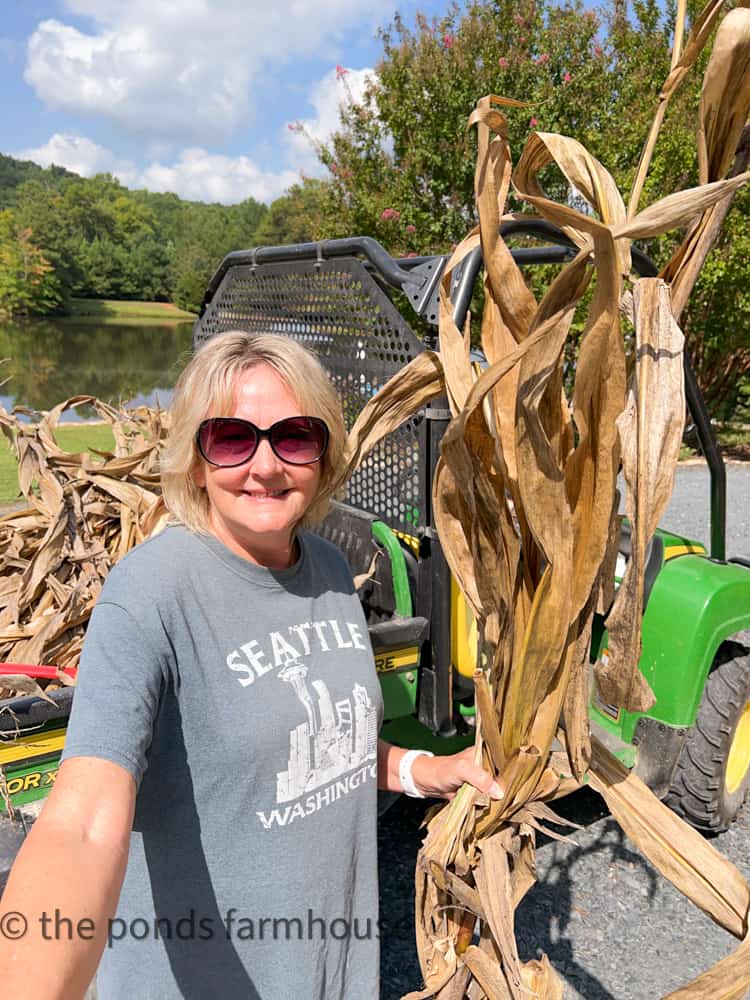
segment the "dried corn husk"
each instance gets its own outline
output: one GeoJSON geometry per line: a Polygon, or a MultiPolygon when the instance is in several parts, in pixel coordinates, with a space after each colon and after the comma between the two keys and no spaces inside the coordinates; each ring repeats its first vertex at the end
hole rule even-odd
{"type": "Polygon", "coordinates": [[[695,20],[684,49],[681,42],[686,14],[686,4],[682,1],[679,11],[671,69],[659,95],[659,101],[649,134],[641,156],[629,203],[628,216],[631,217],[636,214],[659,132],[662,126],[668,103],[680,84],[694,64],[703,49],[714,26],[725,5],[723,0],[710,0],[695,20]]]}
{"type": "Polygon", "coordinates": [[[672,316],[669,289],[660,279],[643,279],[636,283],[634,294],[634,316],[637,363],[625,409],[617,421],[622,446],[623,468],[626,484],[626,511],[635,529],[632,539],[632,554],[613,607],[607,619],[609,638],[608,663],[597,665],[597,682],[602,696],[630,711],[647,711],[653,703],[653,696],[637,665],[640,658],[640,626],[643,610],[643,581],[647,542],[652,536],[667,505],[674,483],[674,473],[682,438],[684,406],[683,363],[683,336],[672,316]]]}
{"type": "MultiPolygon", "coordinates": [[[[11,416],[0,406],[0,427],[14,448],[18,461],[19,483],[28,508],[0,517],[0,660],[16,663],[54,663],[63,667],[77,665],[86,624],[110,567],[155,528],[148,516],[154,511],[158,496],[156,491],[158,448],[165,431],[164,415],[159,409],[117,410],[91,397],[77,396],[64,401],[47,413],[38,414],[19,407],[11,416]],[[54,432],[63,410],[85,404],[94,406],[100,417],[112,426],[116,444],[114,453],[91,457],[66,453],[56,444],[54,432]]],[[[4,694],[27,693],[22,683],[3,678],[4,694]]]]}
{"type": "MultiPolygon", "coordinates": [[[[734,161],[732,173],[740,174],[750,160],[750,148],[748,144],[735,156],[750,110],[750,8],[738,7],[729,12],[719,27],[703,83],[699,115],[698,146],[699,179],[703,185],[724,177],[734,161]]],[[[731,205],[731,195],[727,195],[722,201],[706,210],[661,273],[672,287],[672,307],[675,317],[679,319],[709,251],[717,239],[721,225],[731,205]]]]}

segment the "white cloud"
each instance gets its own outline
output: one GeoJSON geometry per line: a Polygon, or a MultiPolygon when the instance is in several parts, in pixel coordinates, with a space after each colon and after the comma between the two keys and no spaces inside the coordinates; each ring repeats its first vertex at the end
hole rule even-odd
{"type": "Polygon", "coordinates": [[[368,79],[374,76],[372,68],[352,69],[336,67],[310,87],[309,102],[315,110],[315,116],[299,121],[304,131],[285,130],[285,136],[294,162],[308,173],[321,173],[323,169],[315,155],[314,142],[326,144],[332,133],[340,129],[340,110],[349,103],[362,103],[368,79]]]}
{"type": "Polygon", "coordinates": [[[101,115],[133,132],[166,138],[216,140],[247,120],[254,108],[254,92],[287,63],[328,52],[330,45],[354,25],[365,31],[379,16],[390,12],[390,0],[278,0],[274,3],[261,0],[131,0],[67,0],[70,12],[92,18],[95,28],[90,34],[55,19],[40,22],[28,42],[25,78],[48,107],[101,115]]]}
{"type": "Polygon", "coordinates": [[[246,156],[232,157],[212,153],[200,148],[184,149],[173,163],[153,162],[140,171],[132,161],[119,159],[110,151],[85,137],[55,134],[41,147],[21,151],[15,154],[18,158],[31,160],[43,166],[54,164],[65,167],[83,176],[104,172],[110,172],[129,187],[144,187],[151,191],[176,193],[183,198],[229,204],[239,202],[249,197],[268,203],[280,195],[288,186],[298,180],[298,173],[288,170],[276,173],[264,171],[246,156]]]}
{"type": "Polygon", "coordinates": [[[110,151],[85,137],[55,133],[43,146],[24,150],[14,154],[18,159],[30,160],[44,167],[55,165],[64,167],[76,173],[86,177],[99,173],[109,172],[116,176],[127,186],[136,182],[137,172],[135,165],[130,161],[119,159],[110,151]]]}
{"type": "Polygon", "coordinates": [[[299,179],[298,174],[289,170],[278,173],[265,172],[246,156],[232,157],[210,153],[200,148],[190,148],[182,151],[175,163],[169,166],[154,162],[140,174],[139,185],[153,191],[172,191],[184,198],[214,202],[233,203],[252,197],[260,201],[269,202],[282,194],[285,189],[299,179]]]}

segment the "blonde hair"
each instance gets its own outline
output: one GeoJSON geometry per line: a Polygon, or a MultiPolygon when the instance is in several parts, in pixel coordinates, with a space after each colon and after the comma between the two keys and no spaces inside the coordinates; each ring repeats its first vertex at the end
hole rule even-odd
{"type": "Polygon", "coordinates": [[[335,480],[343,462],[346,434],[338,396],[319,360],[312,352],[291,338],[270,334],[251,334],[235,329],[209,339],[192,358],[178,380],[170,409],[169,432],[160,463],[161,480],[164,502],[172,516],[192,531],[208,532],[209,501],[205,490],[196,484],[193,474],[203,461],[194,442],[199,423],[208,416],[231,416],[237,381],[244,372],[260,364],[269,364],[287,385],[299,404],[302,415],[319,417],[326,422],[330,433],[328,448],[321,461],[321,475],[318,493],[299,524],[306,527],[317,524],[324,518],[335,490],[335,480]]]}

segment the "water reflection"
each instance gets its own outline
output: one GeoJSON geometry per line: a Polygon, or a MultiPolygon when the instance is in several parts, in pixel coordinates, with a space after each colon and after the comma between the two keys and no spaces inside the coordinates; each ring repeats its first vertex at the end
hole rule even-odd
{"type": "MultiPolygon", "coordinates": [[[[192,329],[192,322],[167,323],[151,320],[109,324],[71,319],[58,319],[16,323],[0,322],[0,358],[9,359],[0,368],[0,382],[9,379],[1,388],[0,403],[8,409],[17,404],[37,409],[49,409],[69,396],[90,394],[115,405],[130,400],[135,404],[168,405],[172,388],[189,355],[192,329]]],[[[63,419],[79,420],[94,415],[87,407],[65,413],[63,419]]]]}

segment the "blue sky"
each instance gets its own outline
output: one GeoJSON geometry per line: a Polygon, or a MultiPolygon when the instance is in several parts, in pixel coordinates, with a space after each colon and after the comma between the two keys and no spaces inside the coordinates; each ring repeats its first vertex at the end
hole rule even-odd
{"type": "Polygon", "coordinates": [[[203,0],[7,0],[0,26],[0,92],[4,97],[0,125],[0,152],[46,164],[54,162],[86,175],[109,170],[129,186],[174,191],[184,197],[230,203],[252,196],[268,203],[303,173],[314,174],[318,169],[308,141],[287,128],[288,122],[303,120],[309,133],[323,139],[335,123],[338,103],[345,96],[335,66],[346,67],[349,87],[357,95],[382,49],[375,32],[390,22],[396,9],[409,24],[418,8],[429,16],[444,14],[449,0],[203,0]]]}

